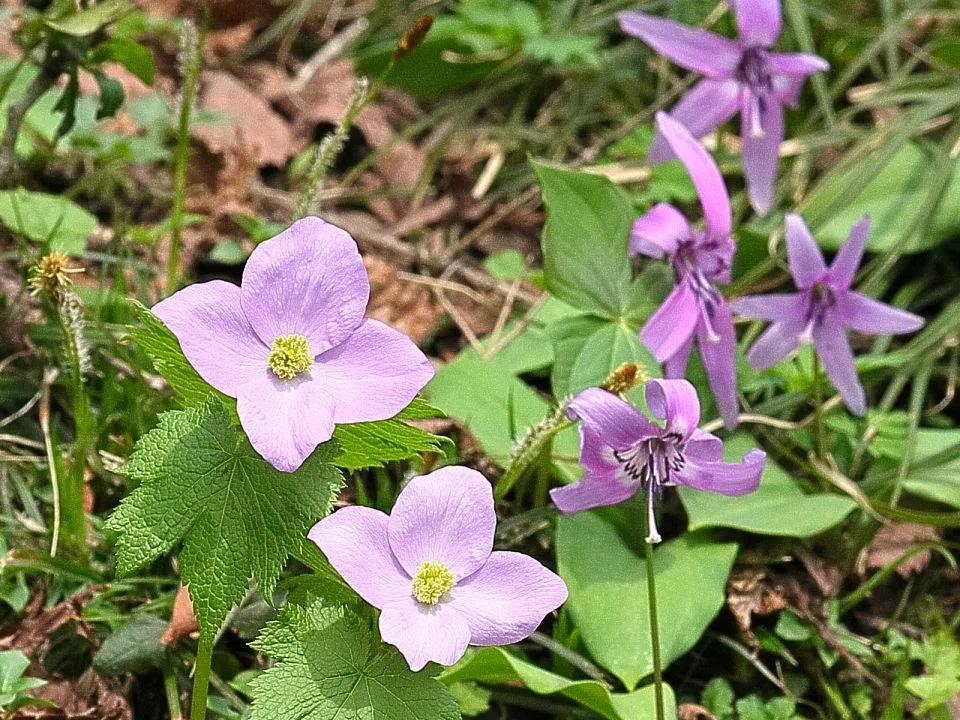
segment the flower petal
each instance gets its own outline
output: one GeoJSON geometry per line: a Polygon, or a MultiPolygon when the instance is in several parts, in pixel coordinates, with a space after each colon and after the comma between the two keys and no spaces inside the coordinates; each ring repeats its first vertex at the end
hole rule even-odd
{"type": "Polygon", "coordinates": [[[747,353],[746,357],[750,365],[757,370],[765,370],[777,364],[793,352],[800,343],[800,335],[804,327],[803,323],[785,322],[776,322],[766,329],[756,341],[747,353]]]}
{"type": "Polygon", "coordinates": [[[803,289],[808,289],[823,279],[826,272],[826,266],[821,251],[802,218],[795,214],[788,214],[785,219],[785,233],[788,258],[791,273],[798,288],[803,289]]]}
{"type": "Polygon", "coordinates": [[[854,357],[842,324],[834,317],[828,317],[822,322],[817,324],[813,330],[813,340],[815,348],[834,387],[839,391],[850,410],[857,415],[864,415],[866,411],[866,402],[864,390],[859,380],[854,357]]]}
{"type": "Polygon", "coordinates": [[[694,336],[692,333],[687,341],[680,347],[674,355],[666,359],[663,364],[664,374],[666,378],[671,379],[683,378],[688,364],[694,341],[694,336]]]}
{"type": "Polygon", "coordinates": [[[729,302],[729,308],[737,314],[745,317],[775,321],[795,322],[804,316],[807,306],[807,299],[804,295],[797,293],[770,293],[772,294],[739,297],[729,302]]]}
{"type": "Polygon", "coordinates": [[[684,449],[684,456],[698,462],[717,462],[722,460],[723,454],[723,445],[721,439],[712,434],[698,429],[697,428],[686,443],[684,449]]]}
{"type": "Polygon", "coordinates": [[[580,453],[579,464],[590,473],[605,475],[613,471],[617,466],[615,459],[609,452],[612,447],[604,438],[597,426],[586,422],[581,422],[579,426],[580,442],[580,453]]]}
{"type": "Polygon", "coordinates": [[[390,546],[401,565],[412,578],[422,562],[437,562],[445,564],[458,581],[478,570],[492,553],[496,517],[491,485],[479,472],[465,467],[449,466],[412,479],[401,492],[390,515],[389,532],[390,546]]]}
{"type": "Polygon", "coordinates": [[[656,119],[658,128],[673,152],[683,163],[697,191],[704,214],[708,232],[712,236],[725,239],[730,235],[732,223],[732,212],[728,193],[721,174],[713,158],[693,136],[687,128],[665,113],[657,112],[656,119]]]}
{"type": "MultiPolygon", "coordinates": [[[[688,129],[695,138],[702,138],[735,115],[739,108],[740,82],[732,79],[719,81],[704,79],[698,83],[670,110],[669,115],[688,129]]],[[[673,157],[673,153],[663,135],[658,133],[653,142],[648,153],[647,160],[650,164],[657,164],[673,157]]]]}
{"type": "Polygon", "coordinates": [[[682,214],[674,207],[666,203],[658,203],[633,223],[629,243],[629,254],[632,256],[640,254],[658,259],[664,255],[672,255],[676,250],[678,242],[689,237],[691,233],[689,224],[682,214]]]}
{"type": "Polygon", "coordinates": [[[806,78],[798,76],[778,75],[773,75],[771,79],[772,88],[774,97],[782,103],[792,108],[797,108],[801,92],[806,78]]]}
{"type": "Polygon", "coordinates": [[[647,321],[639,334],[640,339],[652,353],[657,361],[661,363],[675,355],[688,341],[693,335],[699,315],[698,303],[695,294],[687,282],[681,281],[671,292],[660,307],[647,321]]]}
{"type": "Polygon", "coordinates": [[[763,473],[766,455],[762,450],[754,449],[747,452],[740,463],[712,462],[699,462],[689,459],[680,471],[670,476],[675,483],[714,493],[731,496],[743,495],[755,491],[759,485],[763,473]]]}
{"type": "Polygon", "coordinates": [[[513,644],[529,636],[540,624],[547,615],[565,602],[568,594],[564,581],[531,557],[517,552],[493,552],[484,567],[451,590],[452,604],[455,610],[465,618],[470,630],[470,644],[483,646],[513,644]]]}
{"type": "Polygon", "coordinates": [[[334,400],[334,420],[337,424],[375,421],[391,418],[407,406],[434,374],[433,365],[407,336],[376,320],[366,319],[353,333],[337,346],[320,354],[311,372],[334,400]]]}
{"type": "MultiPolygon", "coordinates": [[[[578,393],[569,403],[567,412],[570,419],[579,419],[596,432],[604,445],[617,449],[626,449],[640,440],[651,438],[659,434],[658,428],[651,423],[634,407],[616,395],[599,388],[589,388],[578,393]]],[[[591,436],[583,437],[581,439],[590,440],[591,436]]]]}
{"type": "Polygon", "coordinates": [[[866,246],[870,225],[870,220],[868,216],[864,216],[861,220],[854,224],[847,238],[835,257],[830,268],[830,276],[831,284],[835,290],[850,287],[861,262],[866,246]]]}
{"type": "Polygon", "coordinates": [[[298,334],[307,337],[312,353],[317,355],[345,340],[362,322],[369,295],[369,281],[355,242],[345,231],[316,217],[308,217],[293,224],[289,229],[262,243],[255,249],[244,268],[241,289],[242,309],[261,339],[268,347],[279,335],[298,334]]]}
{"type": "Polygon", "coordinates": [[[350,506],[341,509],[321,520],[309,531],[308,538],[317,545],[344,580],[367,602],[380,610],[390,603],[404,599],[411,594],[411,579],[396,560],[389,546],[388,533],[389,516],[375,509],[358,506],[350,506]]]}
{"type": "Polygon", "coordinates": [[[766,215],[772,205],[779,158],[779,147],[784,135],[783,114],[782,106],[772,97],[768,96],[765,103],[760,104],[759,119],[762,135],[758,136],[753,130],[746,111],[743,115],[741,134],[743,145],[743,166],[748,193],[752,207],[760,215],[766,215]]]}
{"type": "Polygon", "coordinates": [[[204,380],[221,392],[235,398],[240,387],[253,377],[264,372],[267,367],[266,360],[269,350],[260,340],[240,308],[240,287],[224,281],[216,280],[187,286],[154,306],[151,310],[176,336],[187,359],[204,380]]]}
{"type": "Polygon", "coordinates": [[[699,423],[700,415],[700,405],[694,386],[688,381],[681,379],[671,380],[653,379],[646,383],[646,401],[651,413],[657,418],[664,421],[666,431],[680,435],[685,439],[691,436],[699,423]]]}
{"type": "Polygon", "coordinates": [[[255,450],[278,470],[292,472],[299,468],[319,444],[330,439],[334,430],[333,413],[333,401],[320,384],[307,375],[286,382],[278,379],[265,367],[261,374],[241,387],[237,397],[237,412],[242,426],[255,450]]]}
{"type": "Polygon", "coordinates": [[[782,21],[781,15],[780,0],[734,0],[733,4],[741,43],[749,47],[768,47],[774,44],[780,36],[782,21]]]}
{"type": "Polygon", "coordinates": [[[913,332],[921,328],[925,322],[923,318],[910,312],[899,309],[855,291],[849,291],[840,295],[834,308],[835,316],[842,324],[864,334],[900,334],[913,332]]]}
{"type": "Polygon", "coordinates": [[[597,507],[615,505],[628,499],[639,489],[640,484],[627,484],[619,480],[611,473],[604,475],[596,475],[588,473],[580,481],[550,490],[551,499],[561,512],[571,514],[597,507]]]}
{"type": "Polygon", "coordinates": [[[710,387],[725,425],[729,429],[735,428],[738,422],[739,406],[736,392],[737,388],[735,360],[736,336],[730,311],[722,299],[715,305],[711,324],[715,335],[709,332],[703,319],[698,326],[698,337],[699,349],[710,387]]]}
{"type": "Polygon", "coordinates": [[[827,71],[830,67],[830,63],[818,56],[804,53],[780,53],[774,52],[768,54],[767,59],[771,71],[775,74],[803,78],[816,72],[827,71]]]}
{"type": "Polygon", "coordinates": [[[624,33],[640,38],[660,53],[686,69],[700,73],[711,79],[725,79],[731,77],[739,63],[742,51],[740,45],[733,40],[702,30],[689,27],[668,19],[657,17],[634,11],[619,12],[617,18],[624,33]]]}
{"type": "Polygon", "coordinates": [[[382,640],[397,647],[406,660],[411,670],[419,672],[429,661],[448,666],[455,664],[465,653],[470,640],[470,630],[466,620],[454,608],[452,602],[442,600],[434,606],[421,605],[412,595],[402,600],[391,603],[384,607],[380,615],[379,626],[382,640]]]}

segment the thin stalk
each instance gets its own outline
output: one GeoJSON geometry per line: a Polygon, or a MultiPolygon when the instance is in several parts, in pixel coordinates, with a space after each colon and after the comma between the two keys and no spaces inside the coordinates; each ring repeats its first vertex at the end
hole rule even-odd
{"type": "Polygon", "coordinates": [[[206,712],[208,689],[210,678],[214,638],[201,633],[199,641],[194,671],[193,689],[191,701],[191,720],[205,720],[206,712]]]}
{"type": "Polygon", "coordinates": [[[826,460],[826,452],[825,429],[823,410],[823,398],[822,385],[823,375],[818,357],[815,352],[813,355],[813,380],[814,402],[814,441],[815,453],[818,458],[822,460],[826,460]]]}
{"type": "MultiPolygon", "coordinates": [[[[662,664],[658,620],[653,550],[652,543],[644,542],[646,565],[651,642],[654,668],[654,685],[656,708],[656,720],[664,720],[665,715],[664,710],[662,664]]],[[[644,518],[645,535],[649,536],[653,529],[645,513],[644,518]]],[[[648,495],[653,493],[652,483],[648,488],[648,495]]]]}
{"type": "Polygon", "coordinates": [[[909,427],[901,461],[899,465],[896,481],[890,501],[890,506],[895,508],[898,504],[902,493],[902,488],[910,469],[916,447],[920,420],[923,413],[924,403],[932,372],[932,362],[926,362],[915,377],[913,381],[909,410],[909,427]]]}
{"type": "Polygon", "coordinates": [[[169,662],[163,668],[164,689],[170,720],[183,720],[182,710],[180,705],[179,690],[175,673],[169,662]]]}

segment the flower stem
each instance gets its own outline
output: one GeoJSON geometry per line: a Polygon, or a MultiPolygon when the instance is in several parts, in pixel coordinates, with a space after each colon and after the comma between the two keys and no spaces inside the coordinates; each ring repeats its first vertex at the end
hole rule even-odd
{"type": "Polygon", "coordinates": [[[201,633],[199,641],[194,672],[193,690],[191,701],[191,720],[205,720],[206,714],[208,688],[211,670],[211,666],[214,638],[201,633]]]}
{"type": "Polygon", "coordinates": [[[822,460],[826,460],[826,452],[825,429],[823,414],[823,402],[822,381],[823,375],[818,357],[815,352],[813,355],[813,390],[814,396],[813,400],[814,408],[814,445],[816,457],[822,460]]]}
{"type": "MultiPolygon", "coordinates": [[[[656,720],[664,720],[663,679],[658,620],[653,550],[653,544],[647,540],[644,544],[645,550],[650,630],[653,663],[654,685],[656,708],[656,720]]],[[[647,537],[653,529],[645,512],[644,526],[647,537]]],[[[647,490],[648,494],[653,494],[652,484],[647,490]]]]}

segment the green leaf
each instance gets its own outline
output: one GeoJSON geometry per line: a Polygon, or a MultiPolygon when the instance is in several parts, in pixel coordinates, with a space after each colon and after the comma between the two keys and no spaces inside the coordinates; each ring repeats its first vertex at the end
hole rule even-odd
{"type": "Polygon", "coordinates": [[[563,318],[547,327],[547,333],[553,346],[554,361],[551,372],[551,384],[554,396],[558,398],[566,397],[570,392],[570,379],[575,365],[589,339],[607,327],[612,326],[608,321],[593,315],[577,315],[563,318]]]}
{"type": "Polygon", "coordinates": [[[90,62],[98,64],[109,61],[117,62],[147,85],[152,85],[155,79],[156,69],[152,51],[144,45],[129,38],[119,37],[113,37],[101,43],[92,49],[88,58],[90,62]]]}
{"type": "Polygon", "coordinates": [[[255,452],[244,435],[233,425],[221,402],[212,396],[201,406],[162,414],[158,426],[141,438],[121,472],[140,484],[111,515],[106,525],[117,534],[117,571],[123,576],[181,545],[180,562],[181,581],[188,586],[202,634],[213,637],[231,606],[243,598],[251,576],[255,577],[265,598],[271,597],[274,584],[290,552],[301,546],[308,528],[328,513],[343,479],[332,463],[338,451],[335,443],[323,443],[294,474],[278,471],[255,452]]]}
{"type": "MultiPolygon", "coordinates": [[[[915,467],[909,470],[903,484],[903,489],[911,494],[960,509],[960,459],[955,459],[935,467],[915,467]]],[[[913,466],[919,462],[960,444],[960,430],[944,430],[920,429],[917,434],[913,466]]]]}
{"type": "MultiPolygon", "coordinates": [[[[759,534],[792,537],[808,537],[816,535],[840,523],[856,506],[855,501],[845,495],[823,493],[813,494],[806,493],[793,478],[768,456],[761,484],[753,494],[737,497],[729,497],[679,486],[678,491],[688,514],[690,531],[708,527],[729,527],[759,534]]],[[[756,447],[755,441],[747,433],[736,433],[725,442],[725,459],[730,462],[739,461],[746,452],[756,447]]]]}
{"type": "Polygon", "coordinates": [[[636,213],[623,190],[601,175],[572,171],[535,163],[533,167],[542,190],[547,219],[542,236],[545,275],[547,287],[554,296],[582,310],[613,319],[620,317],[629,305],[632,272],[627,252],[629,230],[636,213]]]}
{"type": "Polygon", "coordinates": [[[6,650],[0,652],[0,690],[7,692],[11,692],[14,685],[19,680],[30,665],[30,660],[24,653],[18,650],[6,650]]]}
{"type": "Polygon", "coordinates": [[[87,9],[76,12],[57,18],[44,18],[44,23],[49,27],[60,32],[77,37],[82,37],[90,35],[115,21],[134,9],[133,3],[129,0],[101,0],[101,1],[87,9]]]}
{"type": "Polygon", "coordinates": [[[650,352],[640,341],[635,332],[620,325],[607,323],[603,327],[591,335],[584,344],[573,365],[568,383],[567,392],[572,394],[588,388],[597,386],[614,370],[624,362],[640,363],[648,377],[659,377],[661,374],[659,366],[650,352]]]}
{"type": "Polygon", "coordinates": [[[143,673],[153,668],[162,667],[168,657],[169,648],[161,643],[161,638],[167,627],[167,622],[150,614],[138,614],[121,627],[108,636],[95,656],[93,666],[99,673],[107,675],[119,675],[127,673],[143,673]]]}
{"type": "MultiPolygon", "coordinates": [[[[645,511],[632,501],[613,508],[560,517],[557,522],[556,552],[559,572],[570,590],[567,608],[573,615],[585,645],[594,659],[632,689],[653,670],[645,562],[643,555],[640,516],[645,511]]],[[[661,647],[664,666],[668,665],[694,646],[724,604],[726,580],[736,555],[738,545],[731,543],[717,544],[700,534],[688,534],[657,546],[654,554],[661,647]]]]}
{"type": "MultiPolygon", "coordinates": [[[[573,681],[543,669],[499,647],[485,647],[470,652],[456,665],[445,671],[439,678],[445,682],[453,683],[471,680],[491,684],[515,685],[520,682],[529,690],[540,695],[560,694],[597,713],[608,720],[630,720],[655,717],[653,686],[647,686],[631,693],[614,693],[598,681],[590,680],[573,681]]],[[[676,705],[671,688],[664,685],[665,717],[670,720],[676,717],[676,705]]]]}
{"type": "Polygon", "coordinates": [[[336,459],[336,465],[350,470],[383,466],[386,462],[406,460],[423,453],[445,454],[444,446],[453,446],[448,438],[437,436],[395,419],[375,422],[337,425],[334,432],[334,438],[341,447],[341,453],[336,459]]]}
{"type": "Polygon", "coordinates": [[[0,222],[12,231],[23,234],[26,238],[38,242],[50,241],[50,249],[74,255],[83,253],[87,237],[98,225],[97,218],[66,197],[30,191],[20,188],[14,190],[0,191],[0,222]]]}
{"type": "Polygon", "coordinates": [[[325,607],[318,602],[306,607],[288,605],[277,620],[269,623],[253,646],[277,660],[272,667],[251,682],[254,698],[250,720],[459,720],[460,714],[455,701],[445,687],[433,677],[429,668],[413,673],[397,650],[378,643],[369,626],[343,607],[325,607]]]}
{"type": "Polygon", "coordinates": [[[711,714],[719,720],[727,720],[733,717],[733,704],[736,696],[728,680],[722,677],[715,677],[708,682],[701,695],[701,704],[709,710],[711,714]]]}
{"type": "Polygon", "coordinates": [[[100,93],[100,97],[99,104],[96,116],[97,120],[108,118],[113,116],[123,103],[124,97],[124,90],[122,85],[116,80],[109,77],[101,71],[95,71],[94,75],[98,85],[100,93]]]}

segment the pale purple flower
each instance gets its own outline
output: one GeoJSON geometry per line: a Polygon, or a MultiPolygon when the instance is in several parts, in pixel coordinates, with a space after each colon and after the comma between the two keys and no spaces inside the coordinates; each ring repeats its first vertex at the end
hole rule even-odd
{"type": "Polygon", "coordinates": [[[738,405],[736,393],[735,350],[736,340],[731,313],[715,282],[729,283],[734,244],[731,234],[732,216],[729,198],[720,172],[712,158],[682,125],[664,113],[658,113],[657,122],[661,134],[686,167],[699,196],[705,219],[705,229],[694,229],[677,209],[666,203],[658,204],[634,223],[630,238],[630,253],[658,258],[665,256],[672,263],[677,283],[668,297],[640,331],[640,338],[660,363],[665,363],[666,376],[674,378],[684,375],[695,337],[711,389],[727,428],[737,425],[738,405]]]}
{"type": "Polygon", "coordinates": [[[812,343],[829,377],[851,411],[859,415],[866,413],[865,394],[857,373],[854,357],[845,332],[846,327],[865,334],[897,334],[913,332],[924,325],[924,318],[892,307],[851,289],[852,282],[863,255],[869,230],[869,218],[865,217],[853,226],[829,269],[817,244],[800,216],[793,214],[786,217],[786,243],[790,270],[799,293],[741,297],[731,304],[740,315],[773,321],[747,353],[748,362],[757,369],[766,369],[778,363],[803,343],[812,343]]]}
{"type": "Polygon", "coordinates": [[[580,463],[586,470],[586,476],[576,483],[551,490],[551,498],[562,512],[573,513],[599,506],[619,504],[640,490],[646,494],[649,530],[647,542],[656,543],[661,539],[656,527],[654,503],[664,486],[682,485],[719,494],[734,496],[753,492],[759,486],[765,463],[765,453],[758,449],[749,450],[740,463],[724,463],[722,440],[699,429],[700,405],[694,388],[687,380],[650,380],[646,386],[646,401],[652,415],[665,423],[662,427],[648,419],[636,409],[618,396],[598,388],[587,389],[575,396],[568,406],[568,417],[580,420],[580,463]]]}
{"type": "Polygon", "coordinates": [[[405,407],[434,374],[430,362],[408,337],[377,321],[363,318],[369,295],[369,281],[355,242],[345,231],[312,216],[299,221],[279,235],[258,245],[244,267],[241,286],[218,280],[190,285],[154,306],[153,311],[176,336],[187,359],[206,382],[237,401],[237,412],[242,426],[255,450],[280,471],[295,471],[319,444],[331,438],[335,424],[365,422],[390,418],[405,407]]]}
{"type": "Polygon", "coordinates": [[[315,525],[307,536],[319,546],[335,569],[362,598],[381,611],[379,625],[382,640],[397,647],[415,672],[431,661],[450,666],[462,657],[468,645],[507,645],[528,637],[548,614],[566,602],[567,589],[562,579],[525,554],[492,550],[496,520],[491,484],[477,471],[462,467],[448,467],[412,479],[399,495],[390,516],[368,507],[352,506],[338,510],[315,525]]]}
{"type": "MultiPolygon", "coordinates": [[[[702,74],[704,78],[672,109],[671,115],[689,129],[694,136],[701,138],[740,111],[744,174],[751,203],[758,214],[766,214],[771,207],[778,164],[778,149],[784,134],[783,104],[796,107],[805,76],[830,68],[823,58],[807,54],[774,52],[768,49],[777,41],[781,31],[780,0],[734,0],[731,4],[735,12],[740,39],[734,40],[666,19],[631,11],[619,13],[618,20],[625,33],[639,37],[656,50],[686,69],[702,74]]],[[[658,163],[670,158],[669,147],[662,136],[655,139],[648,158],[651,163],[658,163]]]]}

